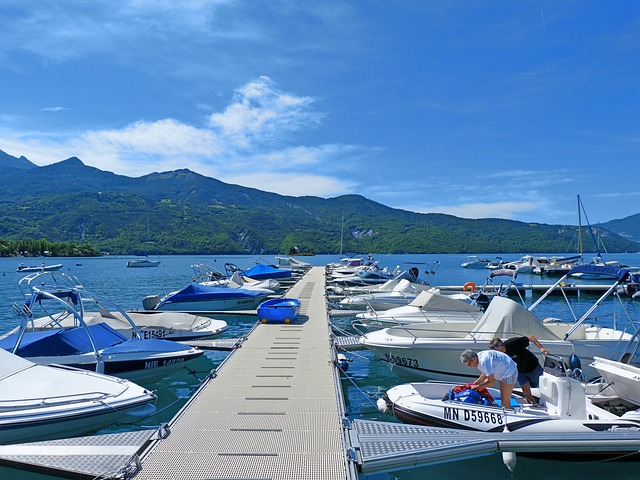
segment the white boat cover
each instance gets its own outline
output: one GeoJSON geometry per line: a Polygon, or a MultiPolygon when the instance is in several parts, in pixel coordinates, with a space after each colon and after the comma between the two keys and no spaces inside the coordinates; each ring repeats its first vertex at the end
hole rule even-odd
{"type": "Polygon", "coordinates": [[[428,291],[422,291],[409,305],[418,307],[424,310],[435,311],[449,311],[472,312],[479,312],[480,308],[465,302],[442,295],[428,291]]]}
{"type": "Polygon", "coordinates": [[[550,330],[532,313],[520,304],[508,298],[497,296],[493,298],[484,314],[478,322],[476,326],[471,330],[467,338],[471,338],[489,340],[495,337],[510,337],[518,335],[532,335],[541,341],[548,340],[561,340],[550,330]]]}

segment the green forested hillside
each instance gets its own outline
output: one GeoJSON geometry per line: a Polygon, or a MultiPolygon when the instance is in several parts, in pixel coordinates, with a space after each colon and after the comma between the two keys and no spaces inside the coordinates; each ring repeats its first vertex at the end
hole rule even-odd
{"type": "MultiPolygon", "coordinates": [[[[186,170],[151,174],[138,178],[124,177],[83,165],[80,160],[74,158],[44,167],[14,168],[0,165],[0,239],[9,240],[36,239],[85,245],[115,254],[141,254],[149,247],[151,253],[170,254],[248,254],[287,253],[296,245],[301,252],[334,253],[342,251],[385,253],[465,253],[488,252],[516,253],[539,252],[578,252],[578,227],[526,223],[496,219],[470,220],[439,214],[419,214],[390,208],[354,194],[328,199],[313,197],[289,197],[224,183],[186,170]],[[147,224],[151,243],[147,245],[147,224]]],[[[609,252],[639,251],[640,244],[602,229],[600,235],[609,252]]]]}

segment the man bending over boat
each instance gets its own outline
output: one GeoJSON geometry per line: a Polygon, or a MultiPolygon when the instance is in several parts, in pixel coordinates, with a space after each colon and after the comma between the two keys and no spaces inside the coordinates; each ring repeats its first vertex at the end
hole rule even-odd
{"type": "Polygon", "coordinates": [[[505,353],[495,350],[485,350],[477,353],[471,349],[467,349],[461,353],[460,358],[461,362],[470,367],[477,367],[481,372],[481,376],[471,384],[471,389],[476,389],[480,387],[491,387],[497,379],[499,383],[500,396],[503,408],[509,409],[511,395],[516,381],[518,377],[518,371],[516,363],[505,353]]]}
{"type": "Polygon", "coordinates": [[[535,344],[545,356],[549,353],[533,335],[510,338],[503,341],[497,337],[491,340],[488,348],[505,353],[516,362],[518,370],[518,382],[522,389],[523,395],[536,407],[537,403],[531,392],[531,387],[537,388],[539,384],[539,377],[543,374],[543,369],[535,355],[528,348],[531,343],[535,344]]]}

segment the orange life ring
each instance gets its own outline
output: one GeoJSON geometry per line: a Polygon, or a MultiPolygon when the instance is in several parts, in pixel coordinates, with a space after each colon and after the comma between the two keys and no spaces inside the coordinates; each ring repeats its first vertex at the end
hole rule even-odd
{"type": "Polygon", "coordinates": [[[473,282],[468,282],[463,285],[463,291],[477,292],[476,291],[476,284],[473,282]]]}

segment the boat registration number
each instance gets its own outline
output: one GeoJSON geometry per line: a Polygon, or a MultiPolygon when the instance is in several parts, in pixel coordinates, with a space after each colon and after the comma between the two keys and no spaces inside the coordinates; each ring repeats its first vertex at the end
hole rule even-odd
{"type": "Polygon", "coordinates": [[[385,358],[387,362],[392,363],[398,365],[410,367],[415,368],[419,368],[419,363],[417,359],[409,357],[397,356],[389,354],[385,354],[385,358]]]}
{"type": "Polygon", "coordinates": [[[461,409],[449,407],[444,407],[443,418],[447,420],[451,420],[478,423],[501,425],[503,424],[503,415],[495,412],[479,411],[468,409],[461,409]]]}

